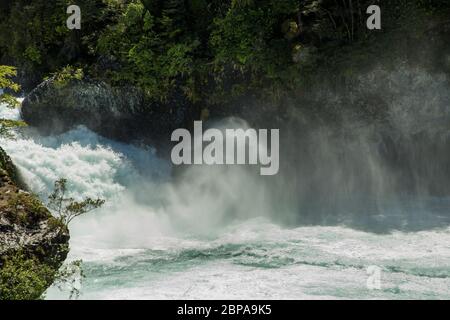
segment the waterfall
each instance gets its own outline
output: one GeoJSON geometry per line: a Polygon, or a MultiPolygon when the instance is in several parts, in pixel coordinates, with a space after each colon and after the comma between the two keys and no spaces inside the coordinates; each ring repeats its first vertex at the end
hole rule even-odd
{"type": "MultiPolygon", "coordinates": [[[[15,140],[1,139],[2,147],[10,154],[20,173],[32,191],[38,194],[44,202],[52,191],[54,182],[62,177],[68,179],[70,196],[80,200],[85,196],[104,198],[108,204],[91,216],[87,216],[74,223],[72,234],[95,236],[95,241],[107,247],[110,241],[113,246],[119,242],[123,246],[146,246],[150,239],[174,232],[191,231],[198,233],[207,233],[234,217],[243,219],[267,214],[268,199],[264,185],[258,185],[256,169],[250,172],[236,166],[232,168],[194,167],[186,172],[181,179],[174,180],[171,175],[171,166],[168,160],[159,159],[152,147],[139,147],[108,140],[83,127],[79,127],[58,136],[41,137],[31,129],[17,136],[15,140]]],[[[0,116],[7,118],[20,118],[19,111],[3,108],[0,116]]]]}
{"type": "MultiPolygon", "coordinates": [[[[415,70],[406,72],[402,69],[396,73],[376,72],[360,79],[361,86],[355,91],[384,92],[383,101],[389,126],[368,125],[348,114],[344,117],[346,131],[323,125],[289,122],[280,131],[280,174],[273,177],[261,177],[257,166],[191,166],[174,174],[169,160],[160,158],[153,147],[121,143],[104,138],[84,127],[78,127],[58,136],[41,136],[29,127],[12,139],[0,139],[0,144],[11,157],[30,189],[45,201],[52,190],[54,181],[62,177],[69,179],[69,194],[77,200],[88,196],[106,199],[105,206],[74,221],[71,226],[71,250],[68,260],[83,258],[87,277],[80,298],[266,298],[269,291],[271,298],[417,298],[449,297],[450,277],[450,227],[447,166],[448,162],[448,129],[444,121],[435,118],[447,116],[449,98],[446,79],[415,70]],[[365,291],[366,268],[373,264],[383,269],[383,291],[365,291]],[[409,88],[407,98],[400,93],[409,88]]],[[[237,119],[225,119],[211,125],[220,128],[248,128],[247,122],[237,119]]],[[[0,118],[20,119],[20,111],[1,106],[0,118]]],[[[66,298],[65,294],[52,287],[48,293],[48,298],[66,298]]],[[[336,95],[331,90],[318,95],[336,103],[336,95]]]]}

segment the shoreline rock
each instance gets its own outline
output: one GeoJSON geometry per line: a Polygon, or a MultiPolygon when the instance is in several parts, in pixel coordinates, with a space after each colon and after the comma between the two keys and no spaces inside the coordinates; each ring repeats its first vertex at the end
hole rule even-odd
{"type": "Polygon", "coordinates": [[[170,135],[173,130],[188,126],[192,117],[192,104],[186,100],[181,92],[175,93],[164,103],[159,103],[152,101],[140,90],[132,86],[114,87],[102,81],[85,78],[81,80],[73,79],[61,85],[54,77],[43,82],[28,94],[23,102],[21,111],[23,120],[46,135],[63,133],[79,125],[83,125],[104,137],[128,143],[137,141],[149,144],[162,145],[170,143],[170,135]]]}
{"type": "MultiPolygon", "coordinates": [[[[0,147],[0,276],[3,267],[8,259],[17,257],[19,254],[29,261],[32,260],[49,269],[54,275],[65,260],[69,250],[68,244],[70,237],[67,227],[51,215],[47,208],[33,195],[25,191],[18,186],[19,176],[15,168],[7,154],[0,147]]],[[[50,287],[51,283],[48,279],[39,279],[46,282],[46,287],[50,287]]],[[[38,299],[43,292],[37,292],[34,298],[38,299]]],[[[7,288],[14,291],[14,288],[7,288]]],[[[14,285],[20,285],[15,282],[14,285]]]]}

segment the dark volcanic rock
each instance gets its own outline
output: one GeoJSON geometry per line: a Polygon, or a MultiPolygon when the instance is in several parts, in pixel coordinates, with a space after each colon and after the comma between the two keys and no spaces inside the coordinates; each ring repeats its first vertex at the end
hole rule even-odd
{"type": "Polygon", "coordinates": [[[167,102],[163,104],[151,101],[142,91],[134,87],[113,87],[104,82],[89,79],[79,80],[72,80],[68,83],[63,85],[58,84],[54,79],[49,79],[38,86],[27,96],[22,105],[22,117],[28,124],[37,128],[44,134],[52,134],[64,132],[78,125],[84,125],[97,133],[109,138],[127,142],[139,140],[148,143],[170,143],[170,133],[177,128],[185,127],[190,123],[192,107],[181,92],[172,94],[167,102]]]}

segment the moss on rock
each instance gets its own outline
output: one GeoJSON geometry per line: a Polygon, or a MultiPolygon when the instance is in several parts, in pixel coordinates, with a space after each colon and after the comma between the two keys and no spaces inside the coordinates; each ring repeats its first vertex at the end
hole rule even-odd
{"type": "Polygon", "coordinates": [[[68,252],[69,231],[65,225],[51,215],[47,208],[40,202],[36,196],[25,191],[18,186],[20,179],[16,169],[4,151],[0,147],[0,299],[38,299],[51,284],[54,276],[65,259],[68,252]]]}

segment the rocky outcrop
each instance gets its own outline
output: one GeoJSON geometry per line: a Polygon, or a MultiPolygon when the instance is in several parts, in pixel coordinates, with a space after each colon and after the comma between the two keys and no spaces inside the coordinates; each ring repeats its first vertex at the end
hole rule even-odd
{"type": "MultiPolygon", "coordinates": [[[[17,172],[10,159],[0,147],[0,274],[5,261],[18,255],[24,256],[27,259],[32,259],[56,272],[66,258],[68,251],[69,232],[66,226],[53,217],[50,213],[35,196],[21,189],[17,186],[18,178],[17,172]]],[[[47,287],[51,284],[47,282],[47,287]]],[[[42,292],[38,293],[39,296],[42,292]]]]}
{"type": "Polygon", "coordinates": [[[60,133],[79,125],[84,125],[97,133],[109,138],[126,142],[138,140],[148,143],[160,143],[170,139],[170,134],[174,129],[187,126],[191,117],[192,107],[181,92],[172,94],[166,103],[157,103],[148,98],[142,91],[134,87],[113,87],[104,82],[86,78],[82,80],[74,79],[65,84],[61,84],[53,78],[43,82],[30,93],[25,99],[22,106],[22,118],[30,125],[39,129],[41,133],[48,134],[60,133]]]}

